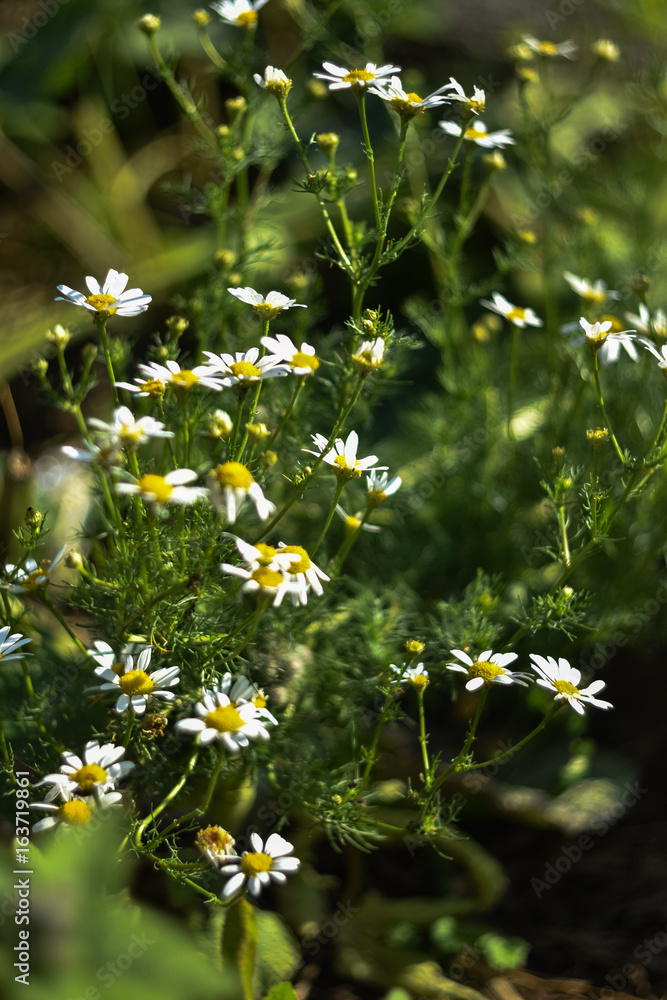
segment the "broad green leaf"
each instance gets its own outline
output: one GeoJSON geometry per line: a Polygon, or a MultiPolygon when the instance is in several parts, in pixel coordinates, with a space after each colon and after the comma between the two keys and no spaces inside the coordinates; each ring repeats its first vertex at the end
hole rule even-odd
{"type": "Polygon", "coordinates": [[[301,949],[293,934],[278,914],[268,911],[256,911],[258,927],[257,975],[256,994],[262,996],[270,988],[284,980],[290,979],[300,967],[302,963],[301,949]]]}
{"type": "Polygon", "coordinates": [[[224,967],[237,970],[241,980],[245,1000],[253,1000],[253,981],[257,949],[258,929],[254,908],[242,897],[229,907],[222,934],[221,947],[224,967]]]}
{"type": "Polygon", "coordinates": [[[274,985],[264,999],[267,1000],[296,1000],[296,994],[292,985],[288,982],[283,982],[274,985]]]}

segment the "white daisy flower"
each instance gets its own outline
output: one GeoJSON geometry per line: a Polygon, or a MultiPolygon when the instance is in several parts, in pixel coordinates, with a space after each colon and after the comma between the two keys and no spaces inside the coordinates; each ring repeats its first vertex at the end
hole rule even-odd
{"type": "Polygon", "coordinates": [[[318,457],[323,455],[323,461],[332,467],[337,476],[346,481],[361,477],[363,472],[372,471],[384,471],[388,468],[375,466],[378,456],[372,455],[362,459],[357,459],[358,439],[357,431],[351,431],[344,443],[342,439],[335,439],[334,447],[324,454],[324,450],[327,446],[328,442],[324,436],[319,434],[311,435],[317,450],[301,449],[318,457]]]}
{"type": "Polygon", "coordinates": [[[599,279],[593,283],[570,272],[563,272],[563,277],[573,290],[585,301],[592,304],[602,304],[607,299],[618,299],[621,295],[616,291],[608,289],[604,281],[599,279]]]}
{"type": "Polygon", "coordinates": [[[254,502],[259,519],[266,520],[275,510],[275,505],[265,498],[261,488],[245,465],[237,462],[227,462],[211,470],[208,477],[211,500],[218,510],[224,511],[228,524],[235,522],[247,496],[254,502]]]}
{"type": "Polygon", "coordinates": [[[636,347],[632,342],[635,338],[634,331],[622,331],[613,332],[614,322],[613,318],[589,323],[584,317],[580,317],[579,323],[585,334],[585,341],[591,350],[595,352],[600,351],[604,346],[605,350],[602,360],[608,362],[617,360],[622,345],[635,362],[638,357],[636,347]]]}
{"type": "Polygon", "coordinates": [[[25,652],[18,652],[19,649],[32,641],[30,637],[25,637],[20,633],[16,633],[9,635],[10,630],[10,626],[3,626],[0,630],[0,661],[9,661],[15,659],[21,659],[32,654],[25,652]]]}
{"type": "Polygon", "coordinates": [[[474,85],[473,94],[471,98],[467,97],[463,88],[453,77],[450,77],[450,83],[448,86],[452,92],[448,95],[448,99],[459,101],[462,105],[465,112],[476,115],[485,110],[485,91],[474,85]]]}
{"type": "Polygon", "coordinates": [[[368,507],[373,509],[382,505],[388,497],[394,494],[402,485],[402,478],[397,476],[389,480],[387,472],[377,472],[373,471],[367,478],[366,500],[368,507]]]}
{"type": "Polygon", "coordinates": [[[32,826],[32,833],[38,833],[57,825],[77,828],[89,824],[97,812],[117,805],[122,801],[122,794],[117,791],[108,792],[95,797],[80,798],[72,795],[69,791],[63,790],[63,796],[65,801],[58,805],[51,802],[40,802],[30,803],[29,808],[46,812],[50,814],[32,826]]]}
{"type": "Polygon", "coordinates": [[[498,292],[493,292],[492,297],[493,301],[484,300],[480,300],[481,304],[490,310],[506,318],[509,322],[518,327],[523,328],[527,326],[540,327],[543,325],[542,321],[535,313],[532,309],[519,307],[514,305],[498,292]]]}
{"type": "Polygon", "coordinates": [[[270,378],[286,376],[289,369],[284,365],[280,364],[278,358],[273,355],[259,356],[259,348],[254,347],[246,352],[236,352],[235,356],[226,353],[218,355],[208,351],[204,352],[209,359],[208,373],[223,373],[220,381],[224,387],[238,386],[242,389],[246,389],[260,381],[270,378]]]}
{"type": "Polygon", "coordinates": [[[625,317],[638,332],[648,335],[648,336],[667,337],[667,316],[663,310],[659,309],[651,316],[649,309],[644,303],[639,303],[639,315],[625,312],[625,317]]]}
{"type": "Polygon", "coordinates": [[[572,59],[577,49],[576,44],[570,40],[565,41],[561,43],[554,43],[550,41],[541,41],[530,35],[524,35],[521,40],[528,46],[531,51],[540,56],[551,57],[561,57],[572,59]]]}
{"type": "Polygon", "coordinates": [[[268,699],[262,690],[255,685],[246,676],[238,676],[235,680],[228,671],[222,678],[218,686],[220,690],[230,698],[231,703],[235,706],[240,703],[249,702],[253,704],[257,711],[258,717],[274,725],[278,725],[278,721],[266,707],[268,699]]]}
{"type": "Polygon", "coordinates": [[[139,480],[129,483],[116,483],[116,491],[123,494],[137,494],[147,503],[159,507],[168,503],[189,504],[209,495],[205,487],[196,487],[184,485],[196,479],[198,473],[188,469],[176,469],[163,476],[155,474],[148,474],[141,476],[139,480]]]}
{"type": "Polygon", "coordinates": [[[344,521],[346,533],[356,532],[361,526],[361,530],[370,533],[378,533],[382,530],[380,526],[364,523],[362,522],[361,511],[353,515],[348,514],[340,504],[336,504],[336,512],[344,521]]]}
{"type": "Polygon", "coordinates": [[[261,542],[255,546],[237,537],[235,542],[240,555],[250,570],[266,567],[280,571],[287,570],[291,563],[299,561],[300,556],[294,553],[284,553],[272,546],[261,542]]]}
{"type": "Polygon", "coordinates": [[[220,688],[202,690],[202,700],[195,705],[196,717],[188,718],[178,721],[175,725],[176,730],[183,733],[198,735],[198,742],[202,745],[208,745],[214,741],[221,741],[230,754],[236,755],[240,749],[248,746],[251,740],[258,739],[268,741],[270,736],[253,702],[240,702],[234,705],[229,696],[220,688]]]}
{"type": "Polygon", "coordinates": [[[351,88],[356,91],[365,91],[373,84],[379,81],[380,85],[388,82],[386,78],[400,72],[400,67],[388,64],[378,67],[372,63],[367,63],[365,68],[356,68],[351,70],[337,66],[330,62],[323,62],[323,69],[327,72],[313,74],[316,78],[328,81],[330,91],[351,88]]]}
{"type": "Polygon", "coordinates": [[[109,447],[121,445],[129,450],[135,450],[141,445],[152,438],[173,438],[174,434],[166,429],[164,424],[150,416],[146,416],[136,419],[128,407],[122,406],[115,410],[112,423],[108,423],[96,418],[90,418],[88,422],[90,426],[106,435],[109,447]]]}
{"type": "Polygon", "coordinates": [[[55,301],[68,301],[95,314],[127,316],[135,316],[145,311],[152,300],[151,296],[143,293],[141,289],[136,288],[126,290],[129,275],[110,269],[102,286],[95,278],[88,275],[85,279],[90,295],[86,296],[82,293],[74,290],[65,285],[57,286],[62,296],[56,297],[55,301]]]}
{"type": "Polygon", "coordinates": [[[167,689],[176,686],[179,682],[180,667],[176,666],[162,668],[149,672],[152,650],[150,646],[144,648],[138,656],[135,669],[133,655],[126,655],[121,673],[118,665],[110,668],[98,666],[95,670],[96,675],[103,679],[106,683],[89,689],[103,691],[112,690],[120,693],[115,706],[115,712],[120,714],[131,707],[137,716],[144,716],[149,698],[154,697],[173,702],[175,694],[167,689]]]}
{"type": "Polygon", "coordinates": [[[508,129],[501,130],[489,133],[481,120],[477,120],[464,129],[455,122],[447,121],[441,121],[437,124],[447,133],[458,138],[463,134],[464,140],[485,148],[493,148],[506,146],[516,143],[508,129]]]}
{"type": "Polygon", "coordinates": [[[298,587],[298,592],[293,595],[293,602],[306,605],[308,591],[312,590],[319,596],[323,595],[323,590],[321,581],[328,582],[330,578],[318,567],[313,563],[304,547],[297,545],[286,545],[280,541],[279,546],[279,556],[289,555],[296,558],[285,569],[288,579],[298,587]]]}
{"type": "Polygon", "coordinates": [[[11,593],[22,594],[38,591],[47,586],[56,567],[66,553],[68,547],[65,545],[58,551],[53,560],[43,560],[38,564],[32,556],[26,560],[22,568],[17,569],[14,564],[5,565],[5,575],[13,578],[10,582],[0,582],[0,587],[6,589],[11,593]]]}
{"type": "Polygon", "coordinates": [[[222,0],[209,4],[223,20],[250,31],[256,27],[258,12],[269,0],[222,0]]]}
{"type": "Polygon", "coordinates": [[[46,802],[51,801],[59,796],[65,799],[67,794],[80,796],[94,793],[97,797],[116,788],[119,781],[126,777],[135,766],[132,762],[119,760],[125,754],[125,748],[111,743],[100,745],[98,740],[91,740],[86,745],[81,758],[67,751],[61,755],[64,761],[58,773],[50,774],[35,783],[33,787],[49,784],[53,786],[46,795],[46,802]]]}
{"type": "Polygon", "coordinates": [[[247,569],[227,563],[221,563],[220,569],[230,575],[239,577],[245,581],[241,588],[242,592],[273,598],[273,605],[278,607],[287,593],[298,596],[301,592],[301,588],[295,584],[289,581],[285,573],[279,569],[271,568],[267,566],[260,566],[253,570],[247,569]]]}
{"type": "Polygon", "coordinates": [[[445,85],[424,98],[413,92],[405,92],[402,87],[400,77],[392,76],[389,82],[383,80],[381,85],[369,87],[369,92],[386,101],[399,115],[411,118],[427,109],[444,103],[451,99],[449,95],[443,94],[443,91],[450,89],[450,85],[445,85]]]}
{"type": "Polygon", "coordinates": [[[503,685],[518,684],[522,686],[528,686],[526,682],[532,676],[521,672],[513,672],[506,669],[507,665],[517,659],[517,653],[494,653],[490,650],[483,651],[477,660],[473,660],[465,651],[454,649],[450,651],[462,663],[451,663],[446,665],[447,669],[458,672],[465,673],[469,679],[465,686],[466,690],[473,691],[483,686],[495,683],[503,685]]]}
{"type": "Polygon", "coordinates": [[[120,656],[117,655],[110,644],[102,640],[94,640],[93,647],[88,650],[89,657],[96,663],[95,671],[97,675],[106,670],[112,670],[119,675],[123,672],[125,658],[129,655],[134,655],[141,650],[140,644],[135,642],[126,643],[122,648],[120,656]]]}
{"type": "Polygon", "coordinates": [[[667,344],[663,344],[659,350],[649,341],[643,338],[639,338],[638,341],[645,349],[649,350],[654,357],[658,359],[658,366],[662,371],[666,378],[667,376],[667,344]]]}
{"type": "Polygon", "coordinates": [[[190,390],[200,385],[208,389],[221,390],[225,384],[223,380],[213,376],[209,365],[201,365],[191,369],[181,369],[179,364],[172,360],[167,360],[164,365],[154,362],[147,365],[140,365],[139,370],[146,377],[135,379],[135,384],[117,381],[116,386],[147,396],[161,396],[167,386],[182,390],[190,390]]]}
{"type": "Polygon", "coordinates": [[[352,356],[352,360],[359,371],[367,375],[381,367],[383,361],[385,348],[385,341],[380,336],[373,341],[363,341],[352,356]]]}
{"type": "Polygon", "coordinates": [[[315,348],[304,342],[299,349],[288,336],[282,334],[278,334],[274,337],[263,336],[260,343],[280,362],[281,361],[288,365],[291,372],[299,377],[313,374],[319,366],[320,362],[315,353],[315,348]]]}
{"type": "Polygon", "coordinates": [[[66,457],[73,461],[87,463],[94,463],[109,471],[118,470],[123,462],[123,454],[117,444],[111,443],[98,446],[86,440],[83,449],[68,445],[62,446],[61,451],[66,457]]]}
{"type": "Polygon", "coordinates": [[[252,851],[247,851],[238,859],[223,860],[220,871],[223,876],[230,878],[221,894],[221,898],[226,901],[243,891],[246,887],[252,896],[257,897],[263,888],[272,882],[285,883],[287,874],[296,872],[300,865],[299,859],[287,856],[294,850],[294,846],[275,833],[271,834],[264,844],[257,833],[252,832],[250,836],[252,851]]]}
{"type": "Polygon", "coordinates": [[[277,291],[270,291],[265,297],[250,286],[240,288],[228,288],[227,290],[239,300],[251,306],[256,313],[264,320],[273,320],[280,312],[293,308],[307,308],[306,304],[300,304],[277,291]]]}
{"type": "Polygon", "coordinates": [[[260,74],[254,74],[254,81],[261,87],[278,98],[285,98],[292,86],[292,82],[283,71],[272,66],[266,66],[263,78],[260,74]]]}
{"type": "Polygon", "coordinates": [[[209,826],[198,831],[195,840],[196,846],[215,868],[224,860],[238,856],[234,848],[234,838],[224,828],[217,826],[209,826]]]}
{"type": "Polygon", "coordinates": [[[428,672],[424,668],[424,663],[419,663],[412,667],[406,668],[406,666],[400,667],[391,663],[389,667],[397,676],[391,679],[391,684],[398,684],[406,681],[418,691],[423,690],[429,682],[428,672]]]}
{"type": "Polygon", "coordinates": [[[581,677],[581,672],[575,668],[565,659],[561,658],[557,661],[551,656],[546,657],[531,653],[530,657],[534,661],[531,665],[538,675],[537,684],[551,691],[556,691],[555,701],[565,700],[579,715],[584,715],[584,704],[590,704],[595,707],[603,709],[613,708],[612,704],[593,697],[607,685],[601,680],[596,680],[583,690],[578,687],[581,677]]]}

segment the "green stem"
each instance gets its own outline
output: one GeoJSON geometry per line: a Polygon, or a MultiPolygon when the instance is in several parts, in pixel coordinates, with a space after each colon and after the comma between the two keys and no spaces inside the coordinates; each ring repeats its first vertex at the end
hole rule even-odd
{"type": "Polygon", "coordinates": [[[346,484],[344,480],[338,480],[336,486],[334,497],[324,525],[316,542],[312,549],[311,553],[314,557],[327,532],[332,520],[337,506],[343,491],[346,484]]]}
{"type": "Polygon", "coordinates": [[[116,409],[120,406],[118,392],[114,381],[116,381],[110,352],[108,339],[106,331],[106,318],[101,314],[96,314],[95,321],[98,328],[104,356],[114,404],[116,409]]]}
{"type": "Polygon", "coordinates": [[[43,722],[37,699],[30,675],[28,666],[24,659],[21,663],[26,688],[29,700],[32,708],[35,721],[40,732],[49,742],[55,743],[55,740],[47,730],[43,722]]]}
{"type": "Polygon", "coordinates": [[[223,71],[228,68],[224,60],[213,44],[205,27],[198,25],[197,32],[198,36],[203,49],[215,67],[223,71]]]}
{"type": "Polygon", "coordinates": [[[270,604],[272,599],[270,595],[263,595],[258,598],[258,605],[252,617],[250,628],[238,646],[224,658],[224,662],[227,663],[244,650],[256,631],[260,621],[264,613],[270,604]]]}
{"type": "Polygon", "coordinates": [[[625,465],[625,459],[611,426],[604,401],[601,386],[599,374],[599,365],[598,352],[596,351],[594,355],[593,364],[593,370],[594,380],[598,403],[605,426],[609,431],[610,437],[620,461],[625,465]]]}
{"type": "MultiPolygon", "coordinates": [[[[161,803],[146,816],[137,829],[134,839],[136,847],[140,846],[143,833],[148,824],[163,812],[169,803],[180,793],[192,771],[196,763],[199,750],[197,748],[192,755],[184,772],[178,781],[162,800],[161,803]]],[[[166,831],[162,834],[165,835],[166,831]]]]}
{"type": "Polygon", "coordinates": [[[6,764],[10,766],[12,765],[12,755],[9,750],[7,744],[4,731],[4,728],[1,716],[0,717],[0,748],[6,764]]]}
{"type": "Polygon", "coordinates": [[[561,545],[563,556],[564,566],[569,567],[571,560],[567,531],[567,520],[564,506],[558,506],[558,517],[561,545]]]}
{"type": "Polygon", "coordinates": [[[512,438],[512,418],[515,400],[518,366],[519,350],[521,334],[521,329],[518,325],[512,324],[512,337],[510,361],[510,370],[508,382],[507,421],[507,433],[508,437],[512,438]]]}
{"type": "Polygon", "coordinates": [[[227,457],[227,461],[234,461],[236,452],[236,445],[241,425],[242,417],[246,396],[246,389],[239,390],[237,386],[237,392],[238,400],[234,423],[228,444],[227,457]]]}
{"type": "Polygon", "coordinates": [[[431,772],[427,744],[427,738],[425,726],[424,699],[424,688],[417,690],[418,699],[419,717],[419,741],[420,743],[424,768],[424,785],[427,790],[431,781],[431,772]]]}
{"type": "Polygon", "coordinates": [[[486,683],[480,694],[476,712],[461,751],[454,759],[446,770],[438,776],[432,785],[426,801],[421,808],[420,819],[424,817],[435,794],[447,778],[454,772],[462,769],[461,764],[468,755],[476,734],[477,727],[484,707],[488,692],[486,683]]]}
{"type": "Polygon", "coordinates": [[[44,604],[50,611],[62,626],[75,644],[86,657],[90,656],[89,650],[83,645],[80,639],[76,636],[55,606],[47,592],[45,590],[40,592],[40,596],[44,604]]]}
{"type": "Polygon", "coordinates": [[[306,376],[298,376],[296,386],[287,407],[284,412],[277,427],[269,439],[264,449],[269,451],[281,433],[296,403],[299,394],[304,385],[306,376]]]}
{"type": "Polygon", "coordinates": [[[122,744],[126,749],[129,744],[135,720],[135,712],[131,705],[128,708],[128,719],[122,744]]]}
{"type": "Polygon", "coordinates": [[[382,223],[378,197],[373,150],[370,138],[367,119],[365,103],[365,89],[357,89],[355,93],[358,103],[364,142],[363,148],[367,159],[373,209],[378,241],[380,240],[380,235],[382,231],[382,223]]]}
{"type": "Polygon", "coordinates": [[[522,748],[540,732],[542,731],[563,702],[554,702],[540,723],[525,737],[518,743],[490,760],[469,765],[464,769],[466,771],[484,768],[510,757],[516,753],[522,748]]]}
{"type": "Polygon", "coordinates": [[[344,540],[335,558],[334,563],[333,576],[338,575],[341,571],[344,563],[352,548],[356,542],[363,528],[372,513],[372,508],[367,508],[354,531],[350,531],[344,540]]]}
{"type": "Polygon", "coordinates": [[[218,150],[218,144],[215,134],[205,123],[196,105],[187,93],[178,83],[172,71],[165,62],[160,52],[154,35],[148,35],[148,46],[159,73],[183,112],[202,137],[213,149],[218,150]]]}
{"type": "Polygon", "coordinates": [[[371,744],[366,754],[366,764],[361,778],[358,785],[350,791],[348,798],[357,797],[363,794],[371,774],[373,766],[376,760],[377,750],[382,731],[396,696],[393,690],[386,696],[374,734],[371,744]]]}

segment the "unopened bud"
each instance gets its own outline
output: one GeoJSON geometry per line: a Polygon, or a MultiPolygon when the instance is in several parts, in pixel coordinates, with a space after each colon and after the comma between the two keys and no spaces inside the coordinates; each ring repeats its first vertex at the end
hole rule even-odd
{"type": "Polygon", "coordinates": [[[75,550],[72,550],[65,556],[64,563],[66,567],[71,569],[80,570],[83,568],[83,560],[81,554],[75,550]]]}
{"type": "Polygon", "coordinates": [[[552,458],[555,464],[559,466],[563,464],[565,458],[566,450],[563,446],[557,446],[552,449],[552,458]]]}
{"type": "Polygon", "coordinates": [[[414,639],[406,640],[405,646],[405,650],[412,657],[419,655],[424,651],[425,645],[422,641],[414,639]]]}
{"type": "Polygon", "coordinates": [[[41,526],[43,519],[43,514],[37,509],[33,507],[27,507],[24,517],[24,524],[31,530],[35,530],[41,526]]]}
{"type": "Polygon", "coordinates": [[[203,28],[207,27],[213,17],[204,9],[197,9],[192,15],[192,19],[196,26],[203,28]]]}
{"type": "Polygon", "coordinates": [[[270,436],[270,432],[265,423],[257,423],[255,424],[249,423],[244,426],[251,441],[257,442],[261,441],[270,436]]]}
{"type": "Polygon", "coordinates": [[[61,348],[65,347],[71,338],[71,334],[69,330],[58,323],[53,329],[48,331],[46,335],[46,340],[61,348]]]}
{"type": "Polygon", "coordinates": [[[338,146],[340,142],[340,136],[332,132],[327,133],[321,133],[316,135],[316,141],[320,149],[326,152],[334,151],[338,146]]]}
{"type": "Polygon", "coordinates": [[[595,429],[588,429],[586,432],[586,436],[587,440],[592,447],[596,449],[601,447],[608,443],[611,434],[607,428],[597,428],[595,429]]]}
{"type": "Polygon", "coordinates": [[[161,26],[161,19],[157,16],[150,14],[145,14],[136,22],[138,28],[148,36],[155,35],[159,30],[161,26]]]}
{"type": "Polygon", "coordinates": [[[239,96],[234,98],[230,98],[225,101],[225,105],[230,121],[233,121],[247,110],[247,102],[243,96],[239,96]]]}
{"type": "Polygon", "coordinates": [[[233,422],[229,414],[225,411],[218,409],[210,416],[208,423],[209,434],[214,438],[225,439],[231,434],[233,427],[233,422]]]}
{"type": "Polygon", "coordinates": [[[222,271],[226,271],[235,264],[236,258],[234,252],[228,249],[220,249],[214,255],[214,265],[222,271]]]}
{"type": "Polygon", "coordinates": [[[168,318],[165,325],[171,334],[178,338],[189,328],[189,321],[184,317],[175,315],[168,318]]]}
{"type": "Polygon", "coordinates": [[[267,450],[262,453],[261,458],[261,462],[264,468],[267,469],[272,468],[276,464],[278,460],[278,456],[276,452],[272,450],[267,450]]]}

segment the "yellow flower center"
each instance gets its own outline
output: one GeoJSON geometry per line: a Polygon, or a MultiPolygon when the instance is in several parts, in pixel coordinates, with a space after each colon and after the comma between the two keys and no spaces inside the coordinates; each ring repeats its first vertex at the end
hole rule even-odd
{"type": "Polygon", "coordinates": [[[251,702],[256,708],[261,709],[265,708],[267,704],[267,698],[262,692],[258,692],[252,697],[251,702]]]}
{"type": "Polygon", "coordinates": [[[470,678],[481,677],[488,684],[496,677],[505,673],[504,669],[489,661],[475,661],[468,669],[468,674],[470,678]]]}
{"type": "Polygon", "coordinates": [[[105,312],[112,316],[116,312],[116,308],[111,308],[111,306],[116,300],[113,296],[103,293],[87,297],[86,302],[98,312],[105,312]]]}
{"type": "Polygon", "coordinates": [[[62,804],[58,810],[59,819],[69,825],[77,826],[84,825],[89,822],[92,816],[92,812],[89,806],[85,802],[78,800],[72,800],[62,804]]]}
{"type": "Polygon", "coordinates": [[[559,51],[557,45],[549,41],[540,41],[536,46],[539,53],[543,55],[558,55],[559,51]]]}
{"type": "Polygon", "coordinates": [[[352,467],[348,466],[346,459],[344,455],[338,455],[333,461],[334,470],[341,479],[348,480],[361,477],[361,469],[357,469],[356,464],[352,467]]]}
{"type": "Polygon", "coordinates": [[[140,383],[140,392],[152,397],[161,397],[164,393],[164,385],[160,380],[154,379],[150,379],[140,383]]]}
{"type": "Polygon", "coordinates": [[[241,863],[241,871],[248,877],[261,873],[271,871],[273,864],[273,858],[269,855],[263,852],[250,852],[243,857],[241,863]]]}
{"type": "Polygon", "coordinates": [[[228,487],[247,491],[253,484],[254,480],[250,472],[243,464],[236,462],[227,462],[213,470],[215,478],[221,488],[228,487]]]}
{"type": "Polygon", "coordinates": [[[165,478],[161,476],[153,474],[147,474],[140,478],[138,484],[140,492],[147,495],[152,495],[158,504],[165,504],[173,492],[173,486],[167,482],[165,478]]]}
{"type": "Polygon", "coordinates": [[[220,706],[213,711],[207,714],[205,718],[206,726],[216,730],[221,733],[234,732],[242,728],[244,724],[242,717],[234,706],[230,704],[226,706],[220,706]]]}
{"type": "Polygon", "coordinates": [[[349,83],[352,86],[370,82],[375,79],[375,74],[365,69],[354,69],[349,72],[342,78],[343,82],[349,83]]]}
{"type": "Polygon", "coordinates": [[[232,836],[225,830],[218,826],[210,826],[204,829],[200,829],[196,837],[196,846],[204,853],[209,852],[219,857],[228,857],[233,854],[234,840],[232,836]]]}
{"type": "Polygon", "coordinates": [[[361,525],[361,519],[352,515],[347,515],[345,519],[345,526],[348,531],[356,531],[361,525]]]}
{"type": "Polygon", "coordinates": [[[379,490],[369,490],[366,495],[366,501],[369,508],[373,509],[378,507],[384,503],[387,498],[387,494],[383,491],[379,490]]]}
{"type": "Polygon", "coordinates": [[[83,791],[88,792],[92,791],[95,785],[105,781],[107,777],[107,772],[103,768],[96,764],[92,764],[84,766],[75,772],[72,777],[83,791]]]}
{"type": "Polygon", "coordinates": [[[48,575],[44,573],[41,568],[37,568],[22,578],[17,581],[23,590],[33,591],[42,587],[48,583],[48,575]]]}
{"type": "Polygon", "coordinates": [[[188,390],[194,387],[199,381],[199,377],[190,370],[182,370],[172,374],[171,381],[176,387],[188,390]]]}
{"type": "Polygon", "coordinates": [[[236,378],[241,380],[244,379],[257,378],[261,375],[261,371],[253,364],[247,361],[239,361],[234,363],[230,366],[230,370],[236,378]]]}
{"type": "Polygon", "coordinates": [[[118,433],[119,439],[129,446],[137,445],[144,438],[144,433],[140,426],[136,423],[129,425],[122,425],[118,433]]]}
{"type": "Polygon", "coordinates": [[[410,92],[406,94],[409,103],[420,104],[424,101],[419,95],[413,92],[410,92]]]}
{"type": "Polygon", "coordinates": [[[268,566],[272,562],[276,555],[277,551],[275,547],[262,543],[258,543],[256,547],[260,554],[258,560],[261,566],[268,566]]]}
{"type": "Polygon", "coordinates": [[[466,129],[464,135],[464,139],[473,141],[478,139],[483,138],[488,136],[488,132],[483,128],[477,127],[475,128],[471,127],[466,129]]]}
{"type": "Polygon", "coordinates": [[[122,692],[130,697],[134,696],[150,694],[153,690],[154,686],[154,682],[146,672],[142,670],[133,670],[122,675],[119,679],[119,686],[122,692]]]}
{"type": "Polygon", "coordinates": [[[526,310],[523,308],[517,306],[513,306],[506,314],[507,319],[514,324],[517,321],[525,321],[526,315],[526,310]]]}
{"type": "Polygon", "coordinates": [[[124,670],[124,663],[120,661],[113,665],[110,669],[118,676],[123,676],[124,670]]]}
{"type": "Polygon", "coordinates": [[[485,110],[485,98],[480,99],[470,98],[465,103],[469,110],[474,113],[479,113],[485,110]]]}
{"type": "Polygon", "coordinates": [[[283,581],[283,577],[280,572],[264,567],[260,567],[251,574],[251,578],[263,589],[274,589],[280,585],[283,581]]]}
{"type": "Polygon", "coordinates": [[[570,682],[563,680],[556,680],[552,682],[554,687],[561,694],[577,697],[579,696],[579,691],[577,687],[570,682]]]}
{"type": "Polygon", "coordinates": [[[295,353],[291,359],[290,364],[295,368],[306,368],[310,369],[310,373],[314,372],[319,367],[320,363],[316,356],[299,351],[300,352],[295,353]]]}
{"type": "Polygon", "coordinates": [[[258,16],[256,10],[249,10],[240,13],[236,18],[236,22],[238,25],[247,29],[255,27],[258,16]]]}
{"type": "Polygon", "coordinates": [[[288,572],[291,574],[296,574],[305,573],[312,565],[310,558],[307,552],[303,547],[296,545],[282,547],[281,552],[289,554],[296,554],[301,557],[299,561],[294,561],[290,564],[288,572]]]}
{"type": "Polygon", "coordinates": [[[272,320],[282,311],[282,307],[277,307],[265,302],[264,302],[253,305],[252,307],[256,314],[265,320],[272,320]]]}

